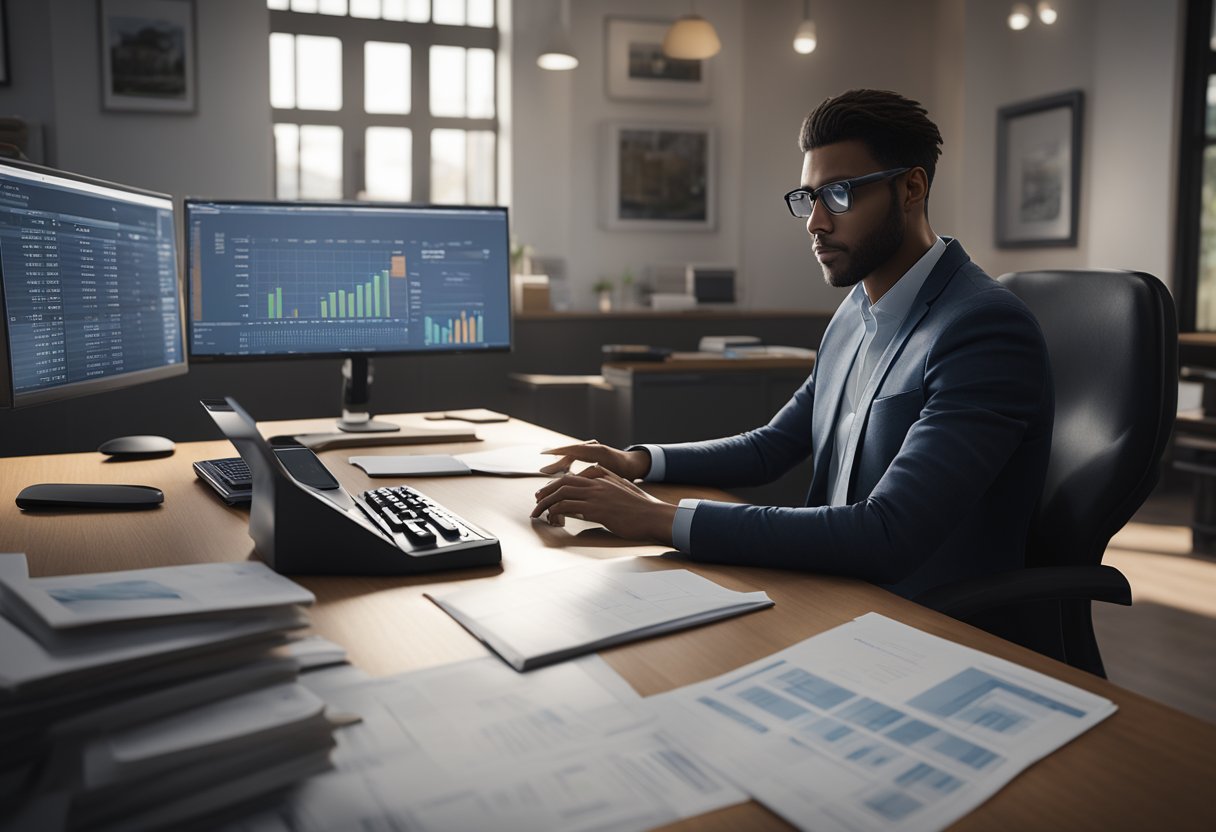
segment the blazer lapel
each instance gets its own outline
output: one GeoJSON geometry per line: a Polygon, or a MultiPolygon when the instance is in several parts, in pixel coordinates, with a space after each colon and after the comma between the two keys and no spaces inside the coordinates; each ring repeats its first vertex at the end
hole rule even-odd
{"type": "Polygon", "coordinates": [[[846,381],[864,333],[860,325],[860,297],[851,293],[832,320],[832,325],[843,327],[839,337],[830,340],[825,333],[824,344],[816,360],[817,374],[812,425],[813,441],[813,476],[808,502],[812,501],[821,489],[825,494],[835,426],[846,381]]]}

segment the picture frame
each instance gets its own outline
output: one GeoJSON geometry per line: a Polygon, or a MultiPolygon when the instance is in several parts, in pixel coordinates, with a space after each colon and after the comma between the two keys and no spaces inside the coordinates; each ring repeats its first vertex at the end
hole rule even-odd
{"type": "Polygon", "coordinates": [[[188,114],[196,111],[196,57],[193,0],[98,0],[102,95],[102,110],[188,114]]]}
{"type": "Polygon", "coordinates": [[[7,11],[7,0],[0,0],[0,86],[11,86],[11,81],[7,11]]]}
{"type": "Polygon", "coordinates": [[[605,71],[607,94],[612,99],[676,102],[703,104],[710,100],[710,62],[703,60],[685,60],[669,58],[662,53],[663,40],[673,21],[610,17],[606,18],[605,71]]]}
{"type": "Polygon", "coordinates": [[[607,125],[606,136],[607,148],[606,227],[615,230],[709,231],[715,229],[717,193],[715,136],[712,128],[704,125],[614,122],[607,125]]]}
{"type": "Polygon", "coordinates": [[[1002,107],[998,110],[995,241],[998,248],[1076,247],[1078,240],[1084,92],[1074,90],[1002,107]]]}

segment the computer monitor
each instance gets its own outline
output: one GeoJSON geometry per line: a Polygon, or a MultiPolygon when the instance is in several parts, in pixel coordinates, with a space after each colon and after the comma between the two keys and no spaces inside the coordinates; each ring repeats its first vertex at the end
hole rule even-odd
{"type": "Polygon", "coordinates": [[[110,390],[182,374],[188,370],[183,345],[173,206],[169,196],[4,159],[0,169],[0,407],[20,407],[110,390]]]}
{"type": "Polygon", "coordinates": [[[367,410],[372,356],[509,350],[511,337],[508,216],[504,207],[413,206],[376,203],[328,203],[259,202],[189,199],[185,201],[188,289],[188,348],[192,359],[237,361],[254,359],[344,357],[345,391],[340,429],[351,431],[397,430],[397,426],[372,420],[367,410]]]}

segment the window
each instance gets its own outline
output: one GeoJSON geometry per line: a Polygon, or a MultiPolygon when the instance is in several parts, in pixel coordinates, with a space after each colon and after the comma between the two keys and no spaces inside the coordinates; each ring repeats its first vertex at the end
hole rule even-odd
{"type": "Polygon", "coordinates": [[[1179,305],[1179,324],[1183,331],[1216,331],[1216,19],[1213,0],[1192,0],[1188,3],[1183,91],[1180,160],[1176,297],[1179,305]]]}
{"type": "Polygon", "coordinates": [[[493,0],[266,0],[270,11],[270,102],[274,121],[275,189],[279,199],[355,199],[493,205],[497,200],[497,57],[498,41],[493,0]]]}

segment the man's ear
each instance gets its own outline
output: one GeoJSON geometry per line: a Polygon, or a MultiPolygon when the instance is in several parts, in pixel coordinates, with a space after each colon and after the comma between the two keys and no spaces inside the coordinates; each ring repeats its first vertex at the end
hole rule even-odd
{"type": "Polygon", "coordinates": [[[919,210],[923,211],[929,188],[927,173],[923,168],[918,166],[911,169],[907,174],[905,178],[906,187],[905,206],[908,210],[919,210]]]}

